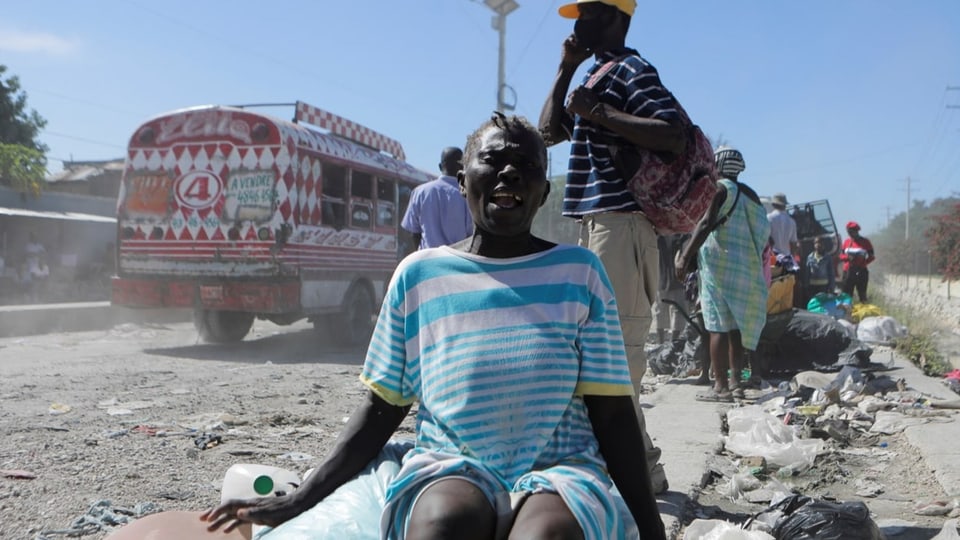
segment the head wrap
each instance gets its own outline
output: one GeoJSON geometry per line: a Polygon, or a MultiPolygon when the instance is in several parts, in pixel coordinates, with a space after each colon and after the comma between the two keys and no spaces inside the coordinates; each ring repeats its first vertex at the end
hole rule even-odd
{"type": "Polygon", "coordinates": [[[720,176],[725,178],[736,179],[739,174],[745,170],[745,163],[742,154],[737,150],[733,148],[725,146],[719,146],[715,152],[715,159],[717,170],[720,176]]]}

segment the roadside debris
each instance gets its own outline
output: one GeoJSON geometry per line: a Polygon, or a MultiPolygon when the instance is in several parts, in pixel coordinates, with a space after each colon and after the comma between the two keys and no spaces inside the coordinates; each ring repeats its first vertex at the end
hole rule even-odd
{"type": "Polygon", "coordinates": [[[30,471],[14,469],[0,469],[0,476],[5,478],[16,479],[23,479],[28,480],[36,478],[36,475],[30,471]]]}
{"type": "Polygon", "coordinates": [[[217,446],[223,443],[222,437],[218,434],[208,433],[205,432],[195,438],[194,441],[195,446],[201,450],[206,450],[217,446]]]}
{"type": "Polygon", "coordinates": [[[101,500],[92,504],[86,513],[74,520],[68,528],[64,529],[44,531],[37,536],[37,540],[49,540],[55,536],[77,537],[89,535],[108,530],[118,526],[127,524],[143,516],[162,511],[160,507],[152,502],[138,503],[133,508],[119,507],[114,507],[110,500],[101,500]]]}
{"type": "Polygon", "coordinates": [[[73,408],[69,405],[55,402],[49,406],[48,411],[48,415],[62,415],[70,412],[73,408]]]}

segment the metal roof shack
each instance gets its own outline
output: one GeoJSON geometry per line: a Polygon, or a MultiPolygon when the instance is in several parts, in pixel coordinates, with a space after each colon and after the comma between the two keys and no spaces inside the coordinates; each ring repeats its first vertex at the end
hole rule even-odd
{"type": "Polygon", "coordinates": [[[64,162],[64,169],[49,176],[46,180],[45,190],[113,198],[117,197],[125,163],[123,159],[113,159],[115,160],[91,161],[74,161],[64,162]]]}

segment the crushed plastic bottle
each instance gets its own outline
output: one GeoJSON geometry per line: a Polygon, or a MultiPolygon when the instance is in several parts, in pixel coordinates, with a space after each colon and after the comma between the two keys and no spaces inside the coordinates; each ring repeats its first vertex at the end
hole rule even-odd
{"type": "Polygon", "coordinates": [[[795,473],[794,468],[788,465],[782,467],[777,470],[776,475],[779,478],[787,478],[792,477],[795,473]]]}

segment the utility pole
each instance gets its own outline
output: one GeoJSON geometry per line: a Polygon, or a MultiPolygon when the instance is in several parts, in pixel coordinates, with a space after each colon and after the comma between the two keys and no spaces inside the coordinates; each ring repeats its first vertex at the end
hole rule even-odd
{"type": "Polygon", "coordinates": [[[905,240],[909,240],[910,211],[911,201],[911,181],[910,177],[907,177],[906,182],[906,196],[907,194],[906,209],[905,240]]]}
{"type": "Polygon", "coordinates": [[[909,240],[910,236],[910,213],[912,202],[913,182],[912,178],[908,177],[902,181],[906,183],[906,202],[905,225],[905,240],[909,240]]]}
{"type": "Polygon", "coordinates": [[[507,111],[511,111],[515,109],[516,101],[516,94],[513,88],[505,83],[505,66],[506,20],[507,15],[519,7],[515,0],[484,0],[484,4],[496,14],[492,20],[492,28],[498,31],[499,37],[498,71],[497,94],[497,106],[496,110],[502,113],[507,111]],[[506,103],[505,98],[505,93],[508,89],[513,95],[513,103],[506,103]]]}

